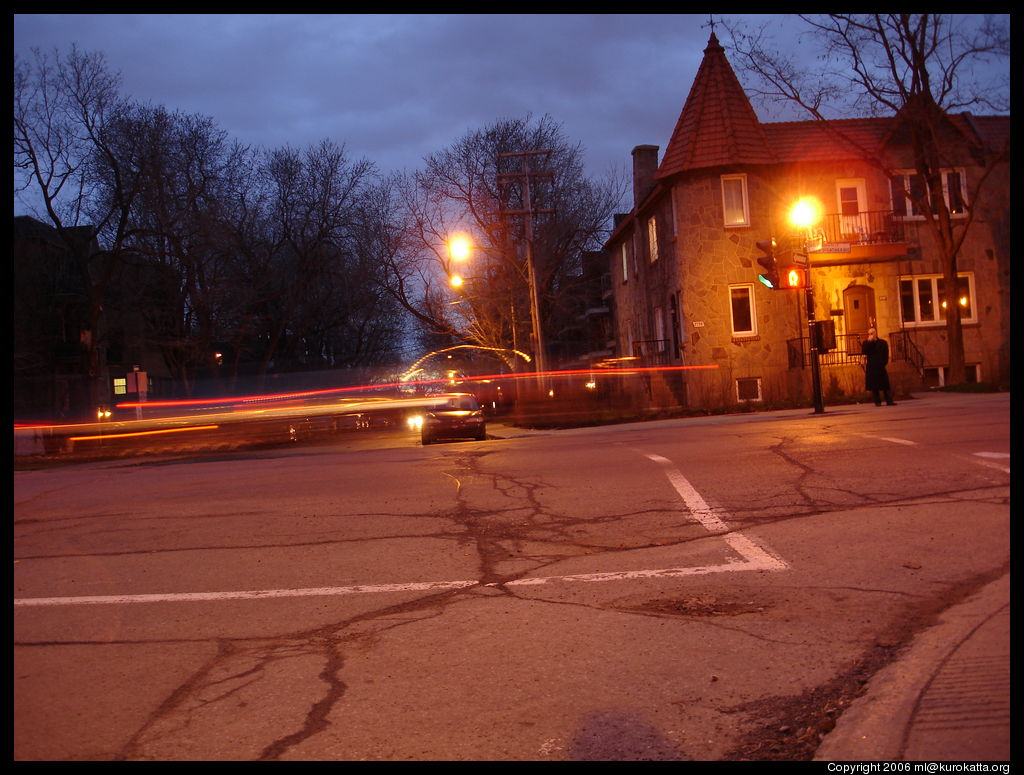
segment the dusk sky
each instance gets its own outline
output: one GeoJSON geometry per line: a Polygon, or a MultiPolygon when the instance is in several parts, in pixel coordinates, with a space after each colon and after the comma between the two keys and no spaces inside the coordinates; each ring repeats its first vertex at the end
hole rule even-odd
{"type": "Polygon", "coordinates": [[[327,137],[346,145],[351,155],[371,159],[384,171],[417,168],[424,156],[497,119],[547,114],[563,125],[568,137],[583,143],[589,172],[599,175],[611,165],[628,166],[632,148],[639,144],[666,145],[690,87],[710,33],[707,15],[210,15],[18,14],[14,16],[14,53],[25,56],[32,48],[69,50],[74,42],[83,50],[104,52],[110,69],[122,73],[124,94],[173,109],[212,116],[234,138],[253,145],[306,147],[327,137]]]}
{"type": "MultiPolygon", "coordinates": [[[[599,175],[611,167],[628,168],[632,148],[640,144],[666,145],[692,83],[710,33],[707,14],[431,15],[261,15],[15,14],[14,53],[27,56],[33,47],[67,52],[74,43],[82,50],[103,52],[110,69],[122,73],[124,95],[179,111],[209,115],[235,140],[270,148],[286,145],[303,148],[328,138],[345,145],[352,158],[368,158],[384,172],[419,167],[424,156],[497,119],[550,115],[572,140],[582,143],[589,173],[599,175]]],[[[742,17],[787,26],[793,42],[802,23],[789,15],[742,17]]],[[[762,121],[796,118],[761,114],[762,121]]]]}

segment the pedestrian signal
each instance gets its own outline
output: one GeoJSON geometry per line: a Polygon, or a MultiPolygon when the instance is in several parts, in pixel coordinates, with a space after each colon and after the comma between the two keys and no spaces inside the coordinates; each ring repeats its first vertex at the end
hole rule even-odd
{"type": "Polygon", "coordinates": [[[805,267],[797,266],[789,266],[780,268],[779,272],[781,281],[781,289],[803,289],[807,288],[807,271],[805,267]]]}

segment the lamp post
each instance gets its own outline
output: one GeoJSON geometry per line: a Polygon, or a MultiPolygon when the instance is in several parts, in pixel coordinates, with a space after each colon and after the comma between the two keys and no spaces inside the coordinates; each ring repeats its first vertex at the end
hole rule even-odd
{"type": "MultiPolygon", "coordinates": [[[[810,262],[808,258],[807,267],[806,299],[810,362],[812,374],[812,389],[815,415],[824,413],[820,371],[820,341],[819,328],[815,319],[813,287],[810,270],[810,262]]],[[[802,197],[792,207],[789,214],[790,223],[798,228],[805,230],[805,234],[821,217],[821,205],[813,197],[802,197]]]]}

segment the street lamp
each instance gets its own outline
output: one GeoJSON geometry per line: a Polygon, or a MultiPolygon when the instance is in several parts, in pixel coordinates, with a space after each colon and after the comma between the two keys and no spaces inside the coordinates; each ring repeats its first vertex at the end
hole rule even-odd
{"type": "MultiPolygon", "coordinates": [[[[824,413],[820,371],[820,342],[819,327],[815,318],[814,299],[810,271],[810,263],[808,259],[806,275],[806,300],[809,342],[809,351],[812,374],[812,388],[815,414],[824,413]]],[[[794,227],[804,230],[805,239],[804,246],[805,251],[810,231],[821,218],[822,210],[820,202],[814,197],[805,196],[797,200],[789,211],[789,221],[794,227]]]]}
{"type": "MultiPolygon", "coordinates": [[[[544,347],[540,324],[537,285],[530,241],[527,240],[527,262],[525,277],[530,293],[531,312],[534,346],[534,353],[537,363],[537,374],[538,386],[542,385],[543,376],[546,368],[544,357],[544,347]]],[[[453,263],[463,263],[470,260],[474,245],[469,237],[461,232],[451,236],[447,242],[449,258],[446,268],[451,288],[461,288],[466,281],[462,275],[452,269],[453,263]]],[[[515,347],[515,339],[513,330],[513,344],[515,347]]]]}
{"type": "Polygon", "coordinates": [[[822,213],[822,208],[820,203],[815,197],[805,196],[797,200],[792,207],[789,214],[790,223],[798,228],[809,229],[820,221],[822,213]]]}
{"type": "Polygon", "coordinates": [[[452,260],[458,262],[463,262],[469,259],[472,248],[471,242],[467,236],[460,234],[456,234],[450,238],[448,244],[449,254],[452,260]]]}
{"type": "Polygon", "coordinates": [[[464,283],[464,278],[456,271],[452,271],[452,264],[458,264],[467,262],[471,256],[472,244],[468,236],[461,234],[456,234],[449,238],[447,246],[449,255],[448,272],[450,285],[455,288],[461,287],[464,283]]]}

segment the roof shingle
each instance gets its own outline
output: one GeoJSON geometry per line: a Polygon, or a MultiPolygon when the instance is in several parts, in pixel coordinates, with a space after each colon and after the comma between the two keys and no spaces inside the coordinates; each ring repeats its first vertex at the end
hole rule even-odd
{"type": "Polygon", "coordinates": [[[691,169],[728,164],[762,164],[776,161],[768,144],[765,133],[716,36],[712,33],[702,61],[665,153],[656,177],[660,179],[691,169]]]}

